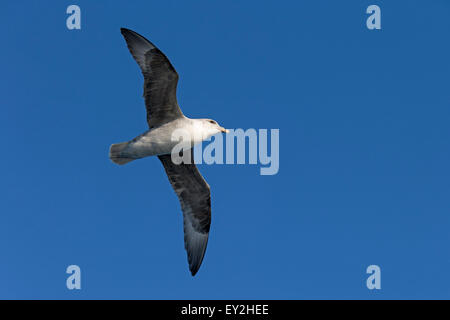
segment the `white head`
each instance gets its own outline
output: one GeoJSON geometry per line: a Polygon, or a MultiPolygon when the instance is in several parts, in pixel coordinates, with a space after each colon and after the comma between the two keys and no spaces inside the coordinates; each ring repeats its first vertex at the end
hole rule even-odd
{"type": "Polygon", "coordinates": [[[222,127],[215,121],[211,119],[198,119],[201,120],[202,126],[205,134],[209,136],[212,136],[216,134],[221,132],[228,133],[228,130],[222,127]]]}

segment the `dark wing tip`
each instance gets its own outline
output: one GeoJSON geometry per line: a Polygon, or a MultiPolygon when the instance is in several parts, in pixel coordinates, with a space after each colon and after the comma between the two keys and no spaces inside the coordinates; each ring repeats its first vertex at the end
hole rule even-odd
{"type": "Polygon", "coordinates": [[[195,276],[200,268],[201,265],[203,260],[203,255],[201,259],[194,262],[195,261],[190,262],[189,264],[189,268],[192,276],[195,276]]]}
{"type": "Polygon", "coordinates": [[[121,27],[120,30],[123,35],[128,33],[132,33],[136,34],[137,33],[132,30],[127,28],[121,27]]]}
{"type": "Polygon", "coordinates": [[[202,264],[204,257],[206,249],[206,243],[203,250],[203,251],[200,257],[199,257],[192,259],[188,259],[189,264],[189,268],[192,276],[195,276],[200,268],[202,264]]]}
{"type": "Polygon", "coordinates": [[[126,38],[133,35],[136,35],[137,33],[129,29],[125,28],[120,28],[120,31],[123,36],[124,37],[126,38]]]}
{"type": "Polygon", "coordinates": [[[188,259],[189,269],[192,276],[195,276],[202,264],[205,254],[209,237],[209,233],[204,234],[197,234],[202,239],[199,241],[193,241],[193,239],[187,240],[185,243],[188,259]]]}
{"type": "Polygon", "coordinates": [[[156,47],[153,43],[146,38],[140,34],[130,29],[121,27],[120,30],[121,34],[126,38],[131,39],[135,41],[147,43],[152,48],[156,47]]]}
{"type": "Polygon", "coordinates": [[[196,275],[199,269],[199,265],[198,267],[194,269],[195,268],[190,268],[191,275],[194,276],[196,275]]]}

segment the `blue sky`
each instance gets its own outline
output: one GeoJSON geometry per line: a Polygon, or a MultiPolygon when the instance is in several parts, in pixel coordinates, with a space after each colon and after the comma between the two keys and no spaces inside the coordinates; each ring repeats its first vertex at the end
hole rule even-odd
{"type": "Polygon", "coordinates": [[[0,298],[47,299],[381,299],[450,298],[449,209],[450,148],[449,36],[449,1],[246,1],[102,1],[10,1],[0,4],[2,35],[0,90],[0,139],[3,155],[0,159],[0,298]],[[167,55],[179,73],[178,100],[186,116],[214,118],[228,128],[280,128],[280,172],[275,176],[261,176],[256,165],[200,165],[200,170],[212,187],[212,224],[207,252],[199,273],[194,279],[189,273],[184,249],[180,206],[157,158],[147,158],[119,168],[108,160],[108,145],[129,139],[146,130],[141,75],[120,34],[119,27],[128,27],[148,37],[167,55]],[[67,265],[80,265],[82,273],[82,289],[70,291],[65,287],[67,265]],[[66,7],[72,3],[81,6],[82,30],[66,29],[66,7]],[[366,8],[373,3],[381,6],[382,30],[368,31],[366,8]],[[366,268],[373,263],[381,267],[381,291],[366,289],[366,268]]]}

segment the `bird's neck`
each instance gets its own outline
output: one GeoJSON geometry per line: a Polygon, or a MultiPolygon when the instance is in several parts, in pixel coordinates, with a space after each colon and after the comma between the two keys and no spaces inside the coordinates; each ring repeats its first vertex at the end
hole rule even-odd
{"type": "Polygon", "coordinates": [[[205,127],[204,122],[202,119],[188,119],[192,122],[190,128],[191,134],[194,138],[196,144],[197,143],[207,139],[211,137],[214,133],[210,132],[209,128],[205,127]]]}

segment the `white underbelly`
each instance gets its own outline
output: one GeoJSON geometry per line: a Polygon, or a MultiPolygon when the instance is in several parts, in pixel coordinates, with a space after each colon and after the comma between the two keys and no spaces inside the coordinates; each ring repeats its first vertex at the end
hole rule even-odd
{"type": "Polygon", "coordinates": [[[182,149],[186,150],[205,139],[198,131],[198,128],[192,127],[188,121],[188,123],[184,122],[186,120],[179,119],[183,121],[181,124],[177,125],[177,123],[169,123],[160,127],[150,130],[130,141],[125,151],[127,155],[133,158],[139,158],[158,155],[169,154],[173,151],[179,152],[182,149]]]}
{"type": "Polygon", "coordinates": [[[192,138],[186,142],[184,139],[176,139],[177,137],[172,137],[172,135],[162,134],[159,132],[150,131],[130,141],[129,145],[126,150],[126,154],[127,154],[134,158],[139,158],[158,155],[169,154],[175,149],[178,153],[181,149],[186,150],[203,140],[194,138],[192,138]]]}
{"type": "Polygon", "coordinates": [[[169,139],[164,137],[160,137],[150,132],[138,137],[131,142],[127,148],[126,153],[136,158],[140,158],[150,156],[166,154],[169,154],[177,143],[176,141],[171,141],[170,136],[169,139]]]}

